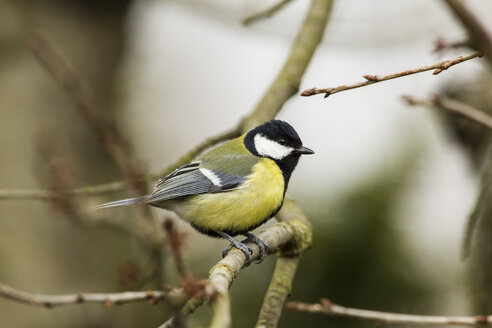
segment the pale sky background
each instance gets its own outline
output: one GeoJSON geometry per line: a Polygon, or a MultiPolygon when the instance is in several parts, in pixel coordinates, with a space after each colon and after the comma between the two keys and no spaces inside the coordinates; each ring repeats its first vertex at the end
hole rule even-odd
{"type": "MultiPolygon", "coordinates": [[[[126,82],[122,87],[125,118],[121,123],[130,134],[140,157],[148,161],[151,171],[158,171],[175,160],[202,139],[228,129],[255,106],[284,63],[296,33],[304,17],[308,2],[299,0],[293,2],[275,16],[248,27],[242,27],[239,23],[242,18],[275,2],[246,0],[240,1],[197,0],[175,1],[148,0],[138,2],[133,9],[129,22],[130,48],[125,70],[126,82]]],[[[279,117],[291,123],[298,131],[305,145],[315,150],[316,155],[302,159],[292,179],[289,194],[299,199],[309,199],[321,190],[328,196],[319,207],[335,201],[338,195],[397,163],[405,153],[417,148],[421,155],[415,176],[404,192],[406,196],[395,216],[399,221],[402,234],[406,237],[424,274],[435,275],[442,284],[461,285],[464,267],[459,258],[463,226],[477,192],[476,177],[463,152],[449,140],[433,113],[425,109],[408,107],[399,98],[405,94],[424,97],[450,82],[469,78],[485,71],[484,64],[478,59],[454,67],[434,77],[428,72],[337,94],[325,99],[320,96],[306,98],[295,96],[285,106],[279,117]]],[[[441,2],[425,0],[411,1],[386,1],[347,0],[336,2],[323,42],[318,49],[301,84],[301,90],[311,87],[329,87],[361,81],[364,74],[387,74],[431,64],[471,52],[467,48],[440,56],[432,53],[433,43],[439,36],[454,41],[464,38],[463,32],[441,2]]],[[[466,1],[488,26],[492,28],[492,1],[466,1]]],[[[462,298],[450,297],[447,308],[460,307],[462,298]]],[[[458,287],[453,292],[462,293],[458,287]]]]}

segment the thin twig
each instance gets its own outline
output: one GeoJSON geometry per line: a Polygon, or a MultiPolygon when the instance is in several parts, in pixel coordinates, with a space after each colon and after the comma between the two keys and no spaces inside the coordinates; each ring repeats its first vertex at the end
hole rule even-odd
{"type": "Polygon", "coordinates": [[[335,87],[319,89],[317,88],[313,88],[305,90],[301,93],[301,96],[312,96],[318,94],[325,94],[325,98],[333,94],[344,91],[354,89],[389,80],[423,72],[433,70],[433,75],[436,75],[449,68],[457,64],[482,56],[480,53],[475,53],[465,56],[461,56],[451,60],[446,60],[429,66],[425,66],[420,68],[408,70],[383,76],[371,75],[364,75],[365,81],[356,83],[349,85],[343,85],[335,87]]]}
{"type": "Polygon", "coordinates": [[[492,129],[492,117],[485,112],[477,109],[469,105],[440,95],[432,94],[428,100],[423,100],[415,98],[411,96],[403,96],[403,100],[408,104],[414,106],[418,106],[435,107],[457,114],[473,121],[489,129],[492,129]]]}
{"type": "Polygon", "coordinates": [[[366,310],[346,307],[333,303],[326,299],[322,299],[319,304],[312,304],[297,302],[290,302],[286,305],[289,310],[338,316],[343,316],[371,320],[375,320],[382,324],[416,324],[461,325],[475,325],[490,324],[492,321],[492,316],[435,316],[419,315],[403,314],[366,310]]]}
{"type": "Polygon", "coordinates": [[[471,42],[467,39],[465,40],[449,41],[445,39],[440,37],[440,38],[435,39],[433,52],[436,53],[440,54],[448,50],[455,50],[460,48],[469,47],[471,42]]]}
{"type": "Polygon", "coordinates": [[[443,0],[450,8],[465,27],[468,33],[468,38],[472,47],[478,51],[484,54],[489,64],[492,65],[492,36],[474,14],[470,11],[462,0],[443,0]]]}
{"type": "Polygon", "coordinates": [[[272,6],[264,10],[255,13],[242,19],[241,23],[245,26],[253,23],[259,20],[261,20],[267,18],[271,16],[282,9],[285,6],[293,0],[281,0],[272,6]]]}
{"type": "MultiPolygon", "coordinates": [[[[203,141],[185,154],[177,161],[159,173],[150,174],[144,178],[147,181],[152,181],[160,178],[171,172],[178,167],[192,160],[206,149],[226,140],[239,136],[242,132],[241,128],[242,124],[242,120],[236,127],[232,129],[209,138],[203,141]]],[[[63,194],[70,196],[87,196],[98,195],[120,191],[131,185],[128,181],[118,181],[114,182],[96,185],[85,186],[71,190],[64,191],[63,194]]],[[[55,193],[49,190],[21,189],[17,190],[0,190],[0,200],[49,200],[58,197],[59,193],[55,193]]]]}
{"type": "Polygon", "coordinates": [[[0,283],[0,296],[18,302],[33,306],[43,306],[49,308],[64,305],[86,303],[102,303],[107,308],[113,305],[117,305],[125,303],[143,301],[147,300],[156,305],[159,301],[164,300],[174,303],[180,302],[184,297],[184,293],[182,289],[175,289],[168,291],[155,290],[147,291],[131,291],[116,293],[82,293],[59,295],[36,294],[22,291],[0,283]]]}

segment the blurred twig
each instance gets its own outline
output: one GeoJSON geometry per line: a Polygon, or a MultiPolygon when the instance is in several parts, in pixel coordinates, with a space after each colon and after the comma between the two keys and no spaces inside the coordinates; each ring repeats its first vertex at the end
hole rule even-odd
{"type": "Polygon", "coordinates": [[[424,66],[420,68],[412,69],[400,72],[382,76],[372,75],[364,75],[365,81],[356,83],[349,85],[343,85],[335,87],[325,88],[321,89],[315,88],[304,90],[301,94],[301,96],[312,96],[318,94],[325,94],[325,98],[333,94],[340,92],[358,88],[393,79],[428,71],[433,70],[433,75],[436,75],[449,68],[457,64],[482,56],[480,53],[474,53],[466,56],[460,56],[451,60],[447,60],[428,66],[424,66]]]}
{"type": "Polygon", "coordinates": [[[182,255],[182,248],[184,240],[184,236],[179,232],[176,229],[174,222],[171,218],[165,218],[164,223],[164,229],[167,235],[167,239],[169,242],[171,250],[178,272],[179,272],[182,283],[185,283],[191,279],[192,279],[191,275],[187,268],[182,255]]]}
{"type": "MultiPolygon", "coordinates": [[[[125,177],[129,181],[129,185],[136,194],[146,194],[148,188],[144,172],[140,164],[134,158],[127,143],[119,133],[90,88],[80,77],[58,50],[44,32],[35,29],[28,35],[27,44],[33,53],[57,83],[65,90],[80,114],[89,126],[93,129],[106,150],[111,156],[125,177]]],[[[163,261],[162,232],[155,229],[154,224],[155,219],[147,207],[141,207],[139,212],[145,220],[138,220],[135,229],[139,231],[136,235],[142,238],[151,249],[153,257],[157,264],[155,273],[157,284],[162,286],[163,278],[163,272],[161,268],[163,261]]],[[[57,189],[52,199],[63,198],[67,200],[72,193],[57,189]]],[[[86,193],[90,190],[99,189],[90,187],[84,189],[86,193]]],[[[119,225],[126,225],[125,221],[117,221],[119,225]]]]}
{"type": "Polygon", "coordinates": [[[467,259],[471,252],[473,238],[479,222],[484,215],[486,216],[490,213],[492,192],[492,146],[490,144],[486,153],[486,158],[480,179],[480,191],[473,207],[473,210],[468,219],[463,239],[462,252],[462,259],[467,259]]]}
{"type": "Polygon", "coordinates": [[[433,52],[436,53],[442,53],[447,50],[458,49],[458,48],[469,47],[470,43],[469,40],[465,40],[449,41],[443,38],[440,37],[435,40],[433,52]]]}
{"type": "Polygon", "coordinates": [[[43,306],[48,308],[65,305],[87,303],[102,303],[107,308],[113,305],[117,305],[131,302],[146,301],[156,304],[162,300],[169,302],[172,304],[181,302],[186,297],[182,289],[174,289],[167,291],[158,290],[144,291],[132,291],[116,293],[82,293],[58,295],[35,294],[15,289],[9,286],[0,283],[0,296],[6,298],[22,303],[34,306],[43,306]]]}
{"type": "Polygon", "coordinates": [[[444,325],[482,325],[492,323],[492,316],[435,316],[419,315],[403,314],[366,310],[346,307],[333,303],[326,299],[322,299],[319,304],[311,304],[299,302],[290,302],[286,305],[289,310],[338,316],[343,316],[370,320],[374,320],[381,324],[422,324],[429,325],[433,324],[444,325]]]}
{"type": "Polygon", "coordinates": [[[467,29],[469,42],[472,47],[483,54],[486,58],[489,64],[492,65],[492,36],[473,13],[466,6],[464,1],[460,0],[443,0],[449,7],[453,11],[455,15],[467,29]]]}
{"type": "Polygon", "coordinates": [[[94,130],[102,143],[122,172],[131,182],[134,189],[140,194],[146,193],[147,189],[145,181],[143,178],[145,175],[140,166],[132,157],[128,145],[116,129],[112,121],[108,119],[103,108],[87,85],[82,80],[49,39],[45,33],[37,30],[30,33],[27,39],[27,43],[32,52],[53,78],[60,86],[64,88],[78,110],[79,113],[94,130]]]}
{"type": "Polygon", "coordinates": [[[408,104],[412,106],[417,106],[434,107],[438,108],[457,114],[473,121],[489,129],[492,129],[492,117],[485,112],[477,109],[469,105],[440,95],[433,94],[426,100],[418,99],[414,97],[410,96],[403,96],[403,100],[408,104]]]}
{"type": "MultiPolygon", "coordinates": [[[[306,19],[293,45],[289,56],[280,73],[272,84],[259,103],[251,113],[243,118],[234,128],[207,139],[199,144],[188,152],[177,161],[157,174],[151,174],[145,177],[146,181],[157,179],[169,173],[178,167],[190,161],[206,149],[224,141],[238,136],[251,128],[275,117],[289,98],[297,92],[302,77],[312,57],[317,46],[322,38],[332,3],[330,0],[314,1],[306,19]]],[[[48,190],[0,190],[0,199],[20,199],[27,200],[32,199],[47,200],[56,196],[48,190]]],[[[65,193],[76,196],[102,194],[121,190],[125,188],[128,182],[122,181],[104,184],[82,187],[65,193]]]]}
{"type": "Polygon", "coordinates": [[[285,6],[293,0],[281,0],[272,6],[264,10],[255,13],[242,19],[241,23],[246,26],[255,22],[269,17],[271,16],[280,10],[285,6]]]}

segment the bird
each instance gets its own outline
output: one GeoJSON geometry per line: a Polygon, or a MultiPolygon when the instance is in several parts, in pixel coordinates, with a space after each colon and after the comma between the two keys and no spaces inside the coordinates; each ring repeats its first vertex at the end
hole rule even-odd
{"type": "Polygon", "coordinates": [[[234,246],[245,254],[247,266],[251,261],[252,249],[244,243],[251,242],[259,246],[259,263],[263,260],[266,252],[270,252],[269,246],[250,231],[263,224],[275,215],[282,207],[289,181],[301,155],[314,154],[314,151],[304,146],[296,130],[287,122],[274,119],[254,128],[237,138],[228,141],[212,149],[190,162],[180,167],[157,181],[151,194],[139,197],[119,200],[99,205],[98,209],[125,206],[149,205],[173,211],[198,231],[209,236],[227,239],[231,243],[222,252],[223,258],[234,246]],[[242,235],[247,238],[241,241],[234,237],[242,235]]]}

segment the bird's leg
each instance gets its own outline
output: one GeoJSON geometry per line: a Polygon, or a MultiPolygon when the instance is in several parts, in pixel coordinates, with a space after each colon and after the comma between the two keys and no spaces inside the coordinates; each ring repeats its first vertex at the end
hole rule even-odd
{"type": "Polygon", "coordinates": [[[243,243],[239,241],[227,234],[221,231],[214,231],[222,237],[228,240],[231,244],[225,248],[222,252],[222,257],[225,257],[229,251],[232,247],[235,247],[244,253],[246,260],[245,266],[248,266],[251,262],[251,255],[253,252],[251,248],[243,243]]]}
{"type": "Polygon", "coordinates": [[[268,254],[271,251],[269,245],[254,235],[253,233],[248,232],[244,234],[247,238],[247,239],[241,242],[251,242],[256,244],[259,248],[259,258],[257,263],[261,263],[266,255],[266,251],[268,254]]]}
{"type": "MultiPolygon", "coordinates": [[[[263,260],[266,254],[270,252],[270,246],[253,234],[249,232],[243,234],[243,235],[247,237],[246,239],[240,242],[242,244],[247,247],[250,248],[246,245],[244,245],[247,242],[251,242],[256,244],[259,248],[259,258],[257,263],[261,263],[263,260]]],[[[238,248],[231,240],[231,244],[229,245],[225,248],[224,249],[222,253],[223,257],[228,253],[231,248],[235,246],[238,248]]]]}

